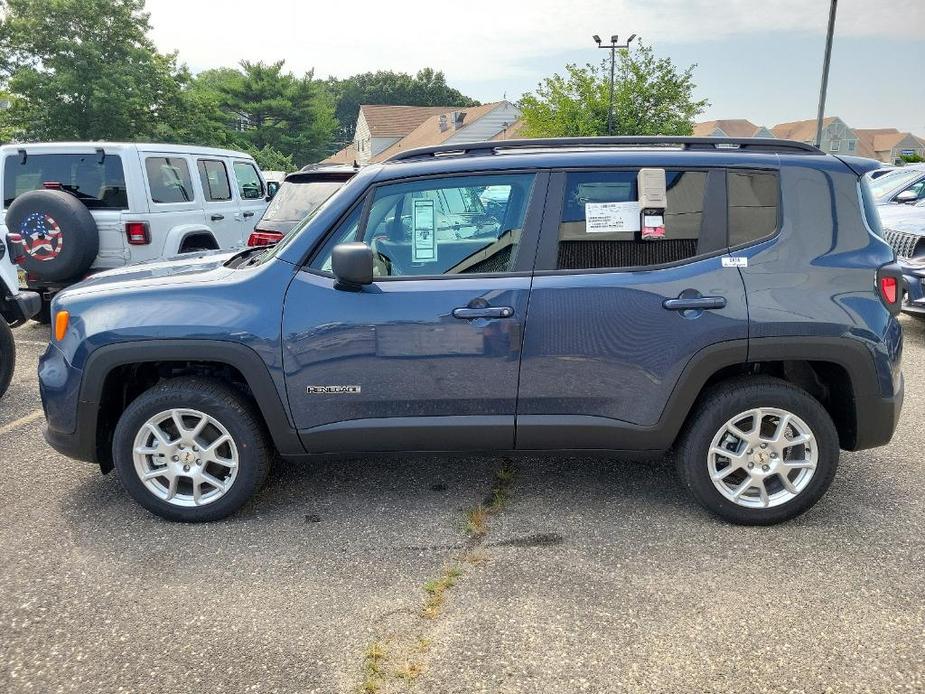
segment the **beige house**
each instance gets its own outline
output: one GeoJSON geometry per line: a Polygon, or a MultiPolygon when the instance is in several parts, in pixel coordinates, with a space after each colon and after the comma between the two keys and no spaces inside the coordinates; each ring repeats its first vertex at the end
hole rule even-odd
{"type": "Polygon", "coordinates": [[[894,128],[884,128],[882,129],[856,129],[855,132],[863,145],[863,150],[871,152],[870,156],[886,163],[896,163],[901,160],[901,155],[917,155],[925,158],[925,140],[918,137],[908,132],[901,132],[894,128]]]}
{"type": "Polygon", "coordinates": [[[706,121],[694,124],[693,135],[699,137],[718,137],[745,138],[749,137],[770,138],[775,137],[765,126],[758,126],[746,119],[726,119],[706,121]]]}
{"type": "Polygon", "coordinates": [[[510,139],[511,135],[519,126],[520,110],[507,100],[472,107],[430,107],[379,105],[364,105],[360,107],[353,143],[322,162],[351,164],[355,161],[360,165],[379,162],[402,150],[443,144],[464,143],[500,139],[510,139]]]}
{"type": "MultiPolygon", "coordinates": [[[[861,156],[876,159],[884,163],[894,164],[899,162],[902,154],[915,154],[925,157],[925,140],[907,132],[901,132],[894,128],[870,129],[856,129],[849,126],[838,116],[824,118],[820,148],[829,153],[861,156]]],[[[776,124],[769,129],[756,125],[745,119],[708,120],[694,125],[694,136],[713,137],[773,137],[798,141],[810,144],[815,142],[817,122],[813,119],[776,124]]]]}

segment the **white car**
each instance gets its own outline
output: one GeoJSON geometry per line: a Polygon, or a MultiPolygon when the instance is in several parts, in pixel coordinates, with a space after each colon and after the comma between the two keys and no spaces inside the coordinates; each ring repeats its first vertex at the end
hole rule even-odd
{"type": "Polygon", "coordinates": [[[900,204],[914,204],[925,199],[925,164],[911,164],[893,169],[877,178],[872,175],[876,172],[869,173],[869,187],[877,205],[900,204]]]}
{"type": "Polygon", "coordinates": [[[54,293],[94,272],[183,253],[243,247],[268,204],[267,186],[253,158],[243,152],[183,145],[95,142],[11,144],[0,147],[0,189],[4,193],[0,210],[0,239],[7,232],[24,247],[19,283],[42,294],[45,319],[49,300],[54,293]]]}

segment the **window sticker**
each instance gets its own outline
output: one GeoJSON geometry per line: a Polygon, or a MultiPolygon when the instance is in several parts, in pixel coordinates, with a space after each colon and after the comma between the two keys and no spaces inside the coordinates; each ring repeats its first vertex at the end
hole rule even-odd
{"type": "Polygon", "coordinates": [[[721,260],[722,267],[748,267],[748,257],[732,256],[724,256],[721,260]]]}
{"type": "Polygon", "coordinates": [[[640,216],[641,210],[639,201],[630,201],[626,202],[619,202],[585,203],[586,233],[604,233],[640,231],[640,216]]]}
{"type": "Polygon", "coordinates": [[[413,200],[413,229],[412,262],[419,263],[432,263],[437,261],[437,247],[435,231],[435,214],[434,201],[426,199],[413,200]]]}

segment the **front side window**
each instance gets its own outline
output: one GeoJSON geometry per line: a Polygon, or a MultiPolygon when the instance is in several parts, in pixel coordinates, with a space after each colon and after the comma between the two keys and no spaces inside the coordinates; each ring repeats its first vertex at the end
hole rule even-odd
{"type": "Polygon", "coordinates": [[[120,155],[95,153],[81,154],[28,154],[23,162],[19,153],[5,157],[4,168],[3,203],[6,208],[21,194],[46,187],[64,190],[78,198],[90,209],[128,209],[127,193],[122,161],[120,155]]]}
{"type": "Polygon", "coordinates": [[[255,200],[263,198],[265,194],[263,184],[254,165],[246,162],[235,162],[233,166],[238,183],[240,197],[244,200],[255,200]]]}
{"type": "Polygon", "coordinates": [[[703,217],[703,206],[707,174],[703,171],[665,171],[666,207],[662,216],[664,235],[657,238],[643,238],[642,231],[644,221],[638,193],[638,170],[604,172],[574,172],[567,175],[561,216],[558,233],[557,269],[613,268],[650,266],[686,259],[696,255],[703,217]]]}
{"type": "Polygon", "coordinates": [[[160,204],[191,202],[194,198],[189,168],[186,160],[178,157],[148,157],[145,162],[152,202],[160,204]]]}
{"type": "Polygon", "coordinates": [[[217,160],[209,160],[199,159],[197,165],[204,194],[209,201],[227,201],[231,199],[231,191],[227,171],[224,162],[217,160]]]}
{"type": "Polygon", "coordinates": [[[770,172],[748,171],[731,171],[727,171],[727,193],[729,245],[733,247],[765,238],[775,233],[778,225],[778,209],[779,187],[777,174],[770,172]]]}
{"type": "MultiPolygon", "coordinates": [[[[378,277],[404,277],[465,274],[512,271],[518,253],[526,211],[535,177],[531,174],[458,177],[407,182],[381,186],[375,190],[365,227],[355,236],[371,247],[374,258],[374,275],[378,277]]],[[[317,269],[329,270],[331,242],[311,265],[317,269]]]]}

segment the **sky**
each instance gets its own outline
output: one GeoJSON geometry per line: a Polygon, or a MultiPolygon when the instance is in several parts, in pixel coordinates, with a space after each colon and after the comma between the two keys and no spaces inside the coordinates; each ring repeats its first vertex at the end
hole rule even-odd
{"type": "MultiPolygon", "coordinates": [[[[600,62],[607,53],[595,47],[591,35],[627,37],[632,32],[683,68],[695,62],[696,96],[712,103],[699,119],[746,118],[761,126],[816,116],[829,0],[507,0],[455,0],[353,0],[349,3],[279,0],[263,3],[234,0],[147,0],[155,43],[161,51],[174,51],[194,71],[235,64],[242,59],[268,62],[285,59],[288,68],[297,73],[313,69],[316,77],[343,76],[382,69],[413,73],[425,66],[444,71],[450,85],[483,102],[516,98],[568,63],[600,62]]],[[[894,127],[925,136],[925,90],[921,76],[925,60],[925,0],[839,0],[825,115],[838,115],[852,127],[894,127]]]]}

